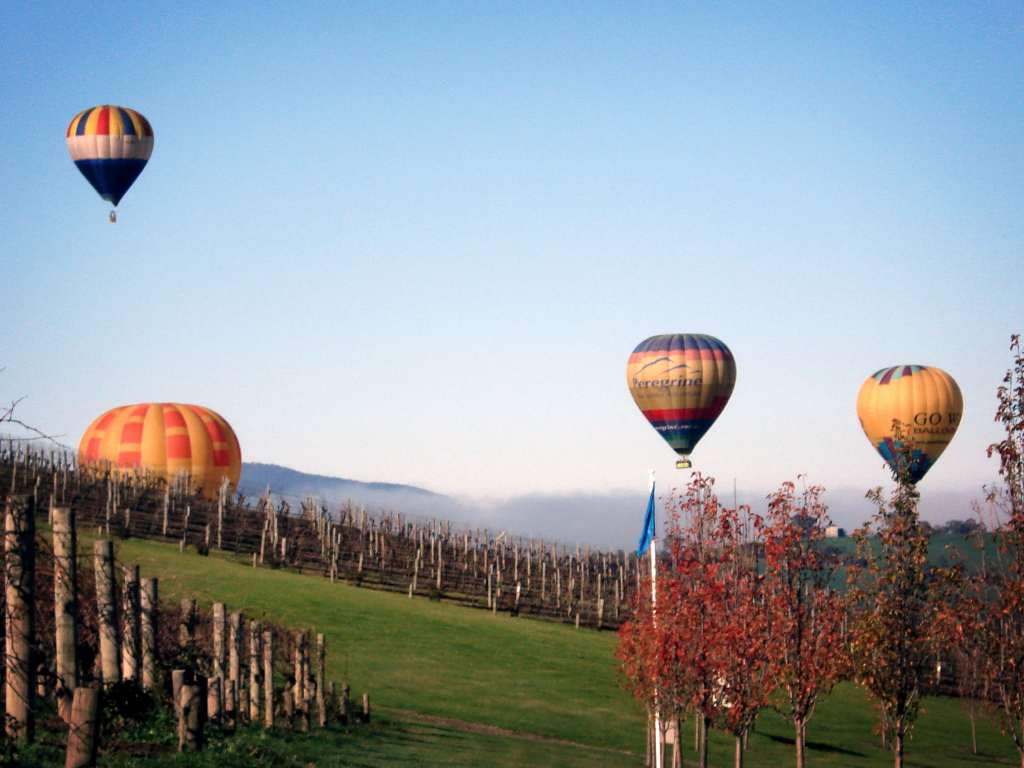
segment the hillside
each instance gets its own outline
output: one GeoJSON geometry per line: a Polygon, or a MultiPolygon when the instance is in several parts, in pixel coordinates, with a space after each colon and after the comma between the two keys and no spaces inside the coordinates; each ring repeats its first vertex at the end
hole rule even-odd
{"type": "MultiPolygon", "coordinates": [[[[355,693],[368,689],[383,718],[371,731],[344,739],[333,733],[315,742],[296,739],[284,743],[290,764],[323,766],[460,765],[638,766],[643,760],[643,712],[619,686],[614,655],[616,635],[474,611],[443,603],[377,592],[279,570],[257,569],[218,553],[202,557],[167,544],[131,539],[117,542],[119,559],[140,564],[144,575],[161,574],[161,598],[168,600],[195,594],[205,603],[220,599],[254,617],[269,617],[292,627],[314,627],[328,635],[329,679],[349,679],[355,693]]],[[[855,687],[843,684],[819,709],[809,729],[809,760],[816,766],[883,766],[892,764],[873,732],[873,708],[855,687]]],[[[979,727],[980,756],[972,757],[967,748],[969,727],[958,702],[946,699],[928,699],[908,753],[909,765],[954,766],[1017,764],[1012,744],[987,722],[979,727]]],[[[790,724],[768,711],[759,720],[748,751],[748,767],[784,765],[792,761],[790,724]]],[[[252,755],[235,758],[208,755],[202,765],[280,765],[276,744],[263,740],[252,755]]],[[[712,742],[712,765],[728,764],[732,742],[716,733],[712,742]]]]}
{"type": "Polygon", "coordinates": [[[269,487],[275,496],[293,501],[311,496],[333,506],[349,501],[376,508],[392,508],[419,514],[435,514],[455,506],[455,502],[448,497],[417,486],[383,482],[369,482],[303,472],[275,464],[248,462],[243,465],[238,491],[251,498],[258,498],[269,487]]]}

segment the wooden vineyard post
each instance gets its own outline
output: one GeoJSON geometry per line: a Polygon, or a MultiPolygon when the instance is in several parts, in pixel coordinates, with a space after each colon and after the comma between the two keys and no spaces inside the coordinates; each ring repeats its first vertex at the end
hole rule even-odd
{"type": "Polygon", "coordinates": [[[140,590],[139,565],[126,566],[123,571],[123,623],[122,646],[122,680],[138,681],[140,672],[140,590]]]}
{"type": "Polygon", "coordinates": [[[219,676],[215,675],[207,679],[207,714],[210,722],[219,724],[222,719],[222,695],[223,687],[222,680],[219,676]]]}
{"type": "Polygon", "coordinates": [[[215,602],[212,608],[212,647],[213,653],[212,658],[213,674],[218,678],[221,689],[221,704],[224,705],[225,682],[227,675],[227,654],[226,650],[227,628],[225,603],[215,602]]]}
{"type": "Polygon", "coordinates": [[[273,675],[273,631],[268,629],[263,632],[263,676],[264,698],[264,713],[263,718],[264,728],[274,728],[275,700],[275,693],[273,675]]]}
{"type": "Polygon", "coordinates": [[[183,598],[180,603],[181,607],[181,613],[179,625],[179,644],[183,652],[190,654],[194,651],[195,645],[195,637],[197,618],[197,604],[195,598],[183,598]]]}
{"type": "Polygon", "coordinates": [[[309,633],[303,630],[301,646],[301,671],[302,677],[301,690],[301,699],[297,699],[296,704],[299,717],[299,728],[304,732],[309,732],[311,722],[310,711],[312,700],[312,690],[310,672],[310,650],[309,633]]]}
{"type": "Polygon", "coordinates": [[[101,663],[101,679],[105,685],[112,685],[121,681],[120,643],[119,639],[113,545],[110,540],[99,540],[94,542],[94,567],[101,663]]]}
{"type": "Polygon", "coordinates": [[[148,691],[155,691],[158,686],[156,657],[157,653],[158,589],[158,578],[153,577],[145,579],[142,583],[141,598],[141,639],[142,661],[142,684],[144,689],[148,691]]]}
{"type": "Polygon", "coordinates": [[[316,697],[318,717],[318,724],[320,728],[326,727],[327,721],[325,687],[325,635],[319,632],[316,636],[316,654],[315,659],[316,689],[316,697]]]}
{"type": "Polygon", "coordinates": [[[20,743],[28,743],[34,739],[35,663],[32,652],[35,636],[34,510],[30,510],[22,498],[8,499],[5,518],[5,575],[6,579],[5,630],[5,681],[6,729],[8,736],[20,743]]]}
{"type": "Polygon", "coordinates": [[[181,686],[179,713],[178,717],[179,727],[179,752],[190,751],[200,751],[203,745],[205,710],[204,692],[200,684],[189,684],[181,686]]]}
{"type": "Polygon", "coordinates": [[[307,639],[303,662],[303,666],[305,675],[304,686],[304,699],[302,712],[304,721],[303,725],[307,731],[311,727],[312,717],[312,713],[315,703],[316,697],[314,671],[311,661],[311,647],[313,644],[307,634],[307,639]]]}
{"type": "Polygon", "coordinates": [[[347,682],[343,682],[341,699],[339,705],[339,721],[346,726],[349,722],[351,709],[350,690],[350,686],[347,682]]]}
{"type": "Polygon", "coordinates": [[[185,686],[186,673],[186,669],[174,669],[171,674],[172,688],[172,696],[176,717],[180,718],[181,690],[185,686]]]}
{"type": "Polygon", "coordinates": [[[241,611],[231,612],[229,619],[228,652],[228,678],[233,692],[226,697],[226,708],[228,717],[234,720],[242,720],[246,714],[241,706],[242,690],[241,665],[241,655],[243,616],[241,611]]]}
{"type": "Polygon", "coordinates": [[[222,715],[222,720],[226,727],[233,729],[239,722],[237,702],[238,702],[238,691],[234,680],[229,679],[224,682],[224,701],[222,715]]]}
{"type": "Polygon", "coordinates": [[[222,477],[220,485],[218,489],[217,510],[217,550],[223,550],[223,539],[222,534],[223,530],[224,512],[225,503],[228,490],[228,481],[226,477],[222,477]]]}
{"type": "MultiPolygon", "coordinates": [[[[245,662],[243,658],[241,665],[241,671],[238,684],[237,701],[237,715],[240,721],[248,722],[250,710],[249,687],[249,682],[247,679],[247,673],[245,669],[245,662]]],[[[243,650],[245,646],[244,637],[243,639],[243,650]]]]}
{"type": "Polygon", "coordinates": [[[282,695],[282,708],[287,728],[291,730],[294,726],[295,709],[294,702],[294,688],[286,687],[282,695]]]}
{"type": "Polygon", "coordinates": [[[260,669],[262,660],[261,637],[261,623],[252,619],[249,623],[249,720],[253,723],[260,723],[260,706],[261,702],[260,689],[260,669]]]}
{"type": "MultiPolygon", "coordinates": [[[[301,650],[301,643],[302,633],[297,631],[293,635],[292,662],[293,670],[291,692],[291,699],[293,706],[302,706],[298,703],[302,701],[302,673],[301,650]]],[[[285,706],[287,711],[288,698],[286,694],[285,699],[285,706]]],[[[295,725],[291,717],[289,719],[290,724],[295,725]]],[[[294,718],[294,708],[292,715],[294,718]]]]}
{"type": "Polygon", "coordinates": [[[368,693],[364,693],[362,697],[362,722],[369,724],[371,720],[370,698],[368,693]]]}
{"type": "Polygon", "coordinates": [[[100,690],[96,688],[79,687],[74,689],[69,720],[69,728],[65,764],[65,768],[91,768],[96,765],[97,743],[97,736],[99,728],[99,714],[100,690]]]}
{"type": "Polygon", "coordinates": [[[293,691],[294,706],[298,716],[297,729],[304,732],[309,731],[309,715],[307,707],[306,687],[308,674],[308,639],[305,631],[295,632],[294,669],[295,681],[293,691]]]}
{"type": "Polygon", "coordinates": [[[70,507],[53,507],[51,511],[53,530],[54,574],[55,643],[57,683],[56,694],[59,715],[66,722],[70,722],[73,706],[73,697],[78,684],[78,672],[76,646],[77,598],[77,547],[74,512],[70,507]]]}

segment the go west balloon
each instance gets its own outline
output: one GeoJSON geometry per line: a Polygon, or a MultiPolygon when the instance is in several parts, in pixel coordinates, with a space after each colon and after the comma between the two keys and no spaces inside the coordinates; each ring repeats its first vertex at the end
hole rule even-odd
{"type": "Polygon", "coordinates": [[[690,467],[689,455],[723,410],[734,388],[736,373],[735,361],[729,348],[717,338],[700,334],[671,334],[650,337],[638,345],[630,356],[627,366],[627,383],[634,401],[653,427],[681,458],[677,463],[677,469],[690,467]]]}
{"type": "Polygon", "coordinates": [[[904,472],[911,483],[921,480],[951,441],[959,425],[963,410],[963,399],[958,386],[951,376],[939,368],[916,365],[901,365],[881,369],[869,377],[860,388],[857,401],[857,414],[867,438],[898,476],[904,472]],[[901,455],[906,456],[907,467],[900,469],[901,455]]]}
{"type": "MultiPolygon", "coordinates": [[[[116,206],[147,164],[153,150],[154,134],[149,122],[139,112],[125,107],[102,105],[82,111],[71,120],[66,132],[66,140],[71,159],[100,196],[116,206]]],[[[116,214],[111,210],[110,221],[116,221],[116,214]]]]}
{"type": "Polygon", "coordinates": [[[227,478],[232,489],[237,485],[241,472],[241,455],[238,440],[230,425],[217,413],[201,406],[172,403],[144,403],[113,408],[96,418],[85,432],[79,445],[79,463],[119,472],[152,474],[171,482],[182,474],[189,477],[191,488],[210,498],[216,497],[223,478],[227,478]]]}

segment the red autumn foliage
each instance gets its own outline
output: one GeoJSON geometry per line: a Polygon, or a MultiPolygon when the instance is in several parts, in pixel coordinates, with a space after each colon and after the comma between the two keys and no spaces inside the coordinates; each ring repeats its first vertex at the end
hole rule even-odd
{"type": "Polygon", "coordinates": [[[879,508],[874,519],[856,532],[858,554],[866,566],[848,568],[849,598],[853,618],[850,645],[855,679],[874,700],[880,714],[880,728],[894,755],[894,766],[901,768],[906,740],[918,716],[922,697],[932,672],[936,649],[935,627],[940,617],[938,600],[927,575],[928,538],[918,518],[917,505],[919,496],[915,487],[903,478],[888,501],[879,488],[867,495],[879,508]]]}
{"type": "Polygon", "coordinates": [[[1024,359],[1019,336],[1011,337],[1010,350],[1014,360],[997,392],[996,421],[1003,426],[1004,439],[988,448],[988,455],[999,457],[1001,486],[989,489],[987,503],[1000,524],[994,533],[998,562],[969,581],[955,612],[955,647],[960,655],[977,661],[981,671],[979,687],[994,699],[1005,731],[1012,736],[1024,767],[1024,359]]]}
{"type": "Polygon", "coordinates": [[[802,768],[807,724],[818,702],[847,673],[848,663],[842,640],[845,612],[844,600],[831,588],[838,561],[824,550],[825,529],[829,522],[821,486],[811,486],[797,496],[795,483],[787,482],[770,496],[767,520],[762,532],[765,561],[766,598],[771,619],[771,656],[778,661],[780,695],[777,709],[794,723],[797,767],[802,768]]]}
{"type": "MultiPolygon", "coordinates": [[[[666,719],[695,714],[706,726],[711,722],[737,736],[737,762],[743,760],[739,742],[769,698],[776,677],[769,649],[770,618],[764,598],[763,579],[757,569],[757,546],[752,538],[762,523],[748,508],[731,509],[721,505],[713,489],[714,480],[695,473],[683,498],[671,501],[667,541],[670,557],[661,565],[657,585],[657,607],[652,611],[649,599],[637,598],[633,619],[620,630],[619,656],[627,683],[635,695],[666,719]]],[[[707,765],[706,745],[701,745],[699,765],[707,765]]],[[[649,595],[649,584],[637,594],[649,595]]]]}

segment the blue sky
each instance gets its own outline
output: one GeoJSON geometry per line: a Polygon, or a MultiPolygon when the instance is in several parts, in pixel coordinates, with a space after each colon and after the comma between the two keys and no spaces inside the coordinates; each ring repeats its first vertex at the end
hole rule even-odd
{"type": "Polygon", "coordinates": [[[698,468],[746,488],[766,489],[801,472],[829,487],[868,487],[887,480],[855,417],[855,397],[862,380],[883,365],[937,364],[957,379],[967,402],[959,435],[922,485],[938,490],[974,489],[995,476],[984,447],[994,439],[994,391],[1009,363],[1008,336],[1024,327],[1024,144],[1024,5],[959,3],[524,4],[444,3],[105,4],[5,3],[0,9],[0,57],[8,132],[1,158],[4,301],[0,395],[25,396],[21,416],[75,444],[90,419],[114,404],[152,400],[196,402],[216,409],[236,427],[246,458],[361,479],[412,483],[449,493],[499,497],[523,493],[644,488],[648,466],[675,482],[674,456],[636,410],[625,387],[625,360],[636,343],[658,332],[705,332],[725,340],[737,359],[738,381],[731,403],[694,455],[698,468]],[[155,127],[156,145],[150,164],[120,205],[118,224],[68,160],[62,133],[73,113],[99,102],[141,110],[155,127]]]}

